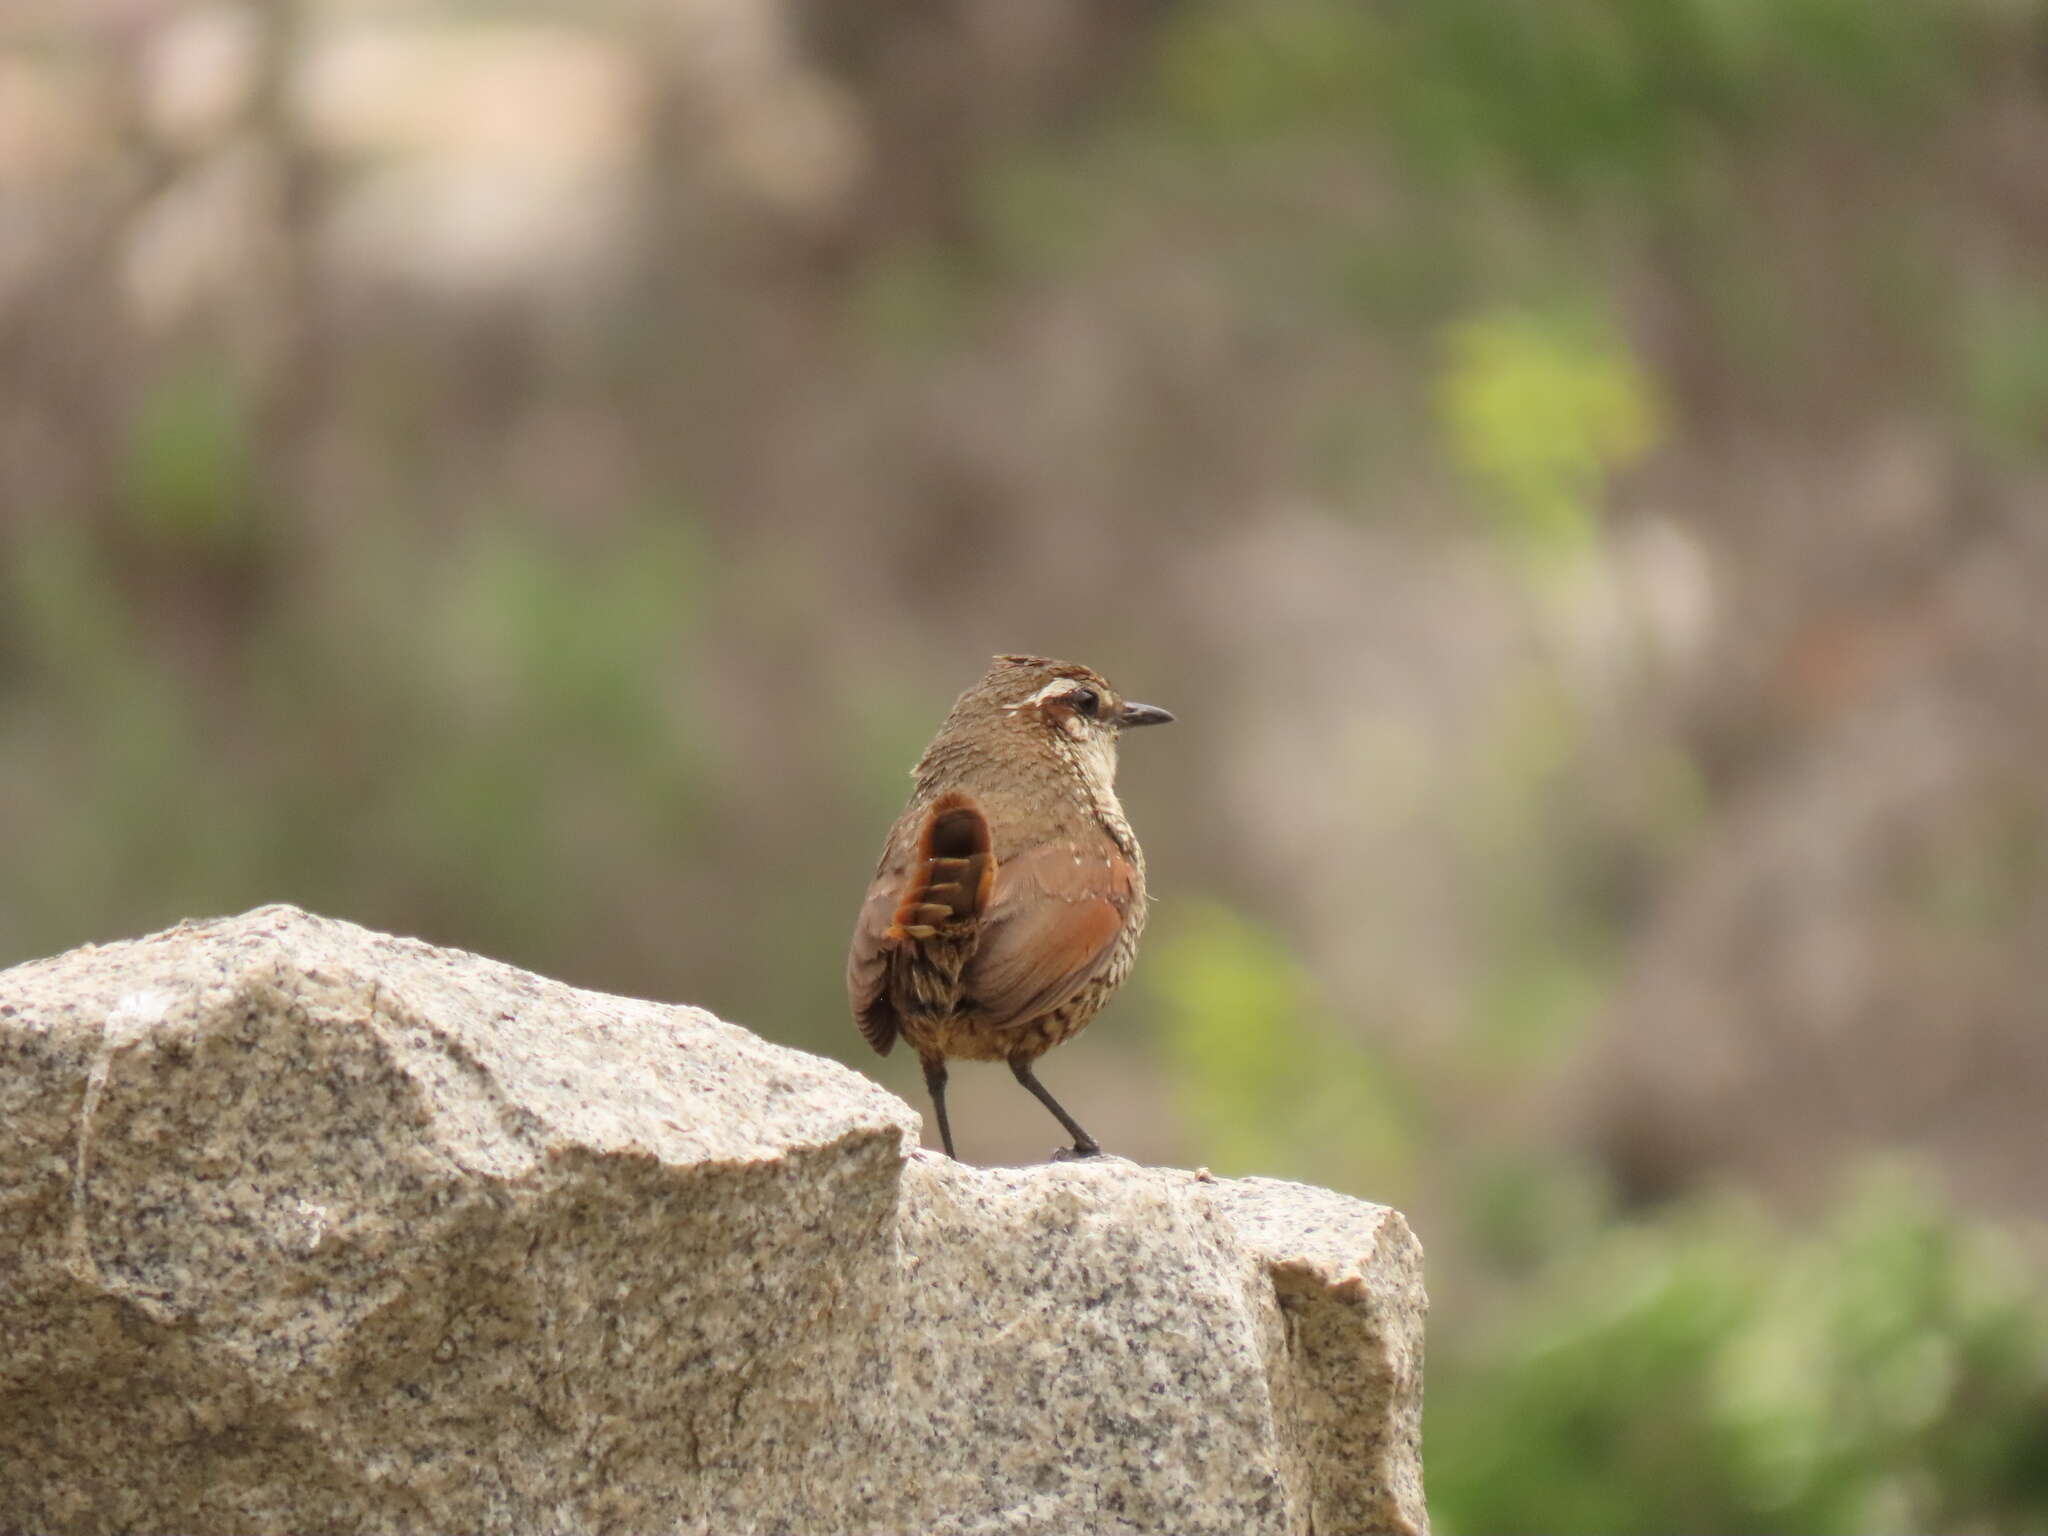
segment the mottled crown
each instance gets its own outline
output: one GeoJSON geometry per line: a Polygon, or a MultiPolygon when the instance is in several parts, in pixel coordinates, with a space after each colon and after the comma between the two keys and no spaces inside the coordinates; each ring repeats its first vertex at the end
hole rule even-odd
{"type": "Polygon", "coordinates": [[[1008,681],[1008,674],[1015,672],[1029,672],[1041,681],[1049,681],[1055,678],[1066,678],[1090,683],[1107,691],[1112,688],[1107,679],[1093,669],[1084,665],[1043,657],[1019,654],[1001,654],[994,657],[990,668],[983,680],[984,685],[1008,681]]]}

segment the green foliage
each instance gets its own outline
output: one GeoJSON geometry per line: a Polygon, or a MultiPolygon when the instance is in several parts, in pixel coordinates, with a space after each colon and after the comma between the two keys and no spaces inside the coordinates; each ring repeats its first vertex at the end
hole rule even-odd
{"type": "Polygon", "coordinates": [[[1899,896],[1929,934],[1942,934],[1951,942],[1971,939],[1999,947],[2016,939],[2048,874],[2048,825],[2026,787],[1992,781],[1974,801],[1929,827],[1924,841],[1902,854],[1891,874],[1899,896]]]}
{"type": "Polygon", "coordinates": [[[131,422],[121,482],[137,528],[169,542],[218,546],[246,531],[252,509],[253,451],[246,399],[221,358],[203,355],[167,372],[145,391],[131,422]]]}
{"type": "Polygon", "coordinates": [[[1414,1140],[1412,1097],[1397,1091],[1390,1067],[1334,1026],[1296,955],[1275,935],[1219,905],[1205,904],[1156,925],[1142,973],[1156,992],[1159,1025],[1171,1072],[1189,1116],[1202,1127],[1211,1165],[1221,1172],[1327,1177],[1330,1169],[1346,1170],[1352,1186],[1384,1190],[1404,1175],[1414,1140]]]}
{"type": "Polygon", "coordinates": [[[884,252],[870,264],[850,299],[855,322],[879,347],[917,359],[941,353],[958,340],[973,318],[975,297],[968,272],[943,247],[921,241],[884,252]]]}
{"type": "Polygon", "coordinates": [[[702,556],[686,522],[641,530],[630,543],[566,540],[511,517],[472,522],[464,537],[446,541],[401,520],[366,522],[348,554],[243,636],[245,687],[227,713],[158,649],[145,618],[124,601],[116,570],[84,532],[54,521],[36,525],[6,569],[7,597],[26,665],[0,740],[48,763],[38,802],[15,798],[12,854],[39,874],[38,926],[15,937],[25,953],[277,898],[508,953],[566,972],[604,944],[607,894],[644,866],[657,831],[673,856],[699,818],[712,750],[694,724],[694,699],[665,682],[687,674],[702,556]],[[565,888],[591,898],[565,905],[565,888]]]}
{"type": "Polygon", "coordinates": [[[1960,32],[1951,8],[1932,0],[1873,7],[1856,0],[1441,0],[1422,6],[1364,6],[1341,0],[1285,0],[1264,5],[1213,3],[1193,9],[1162,54],[1161,95],[1182,130],[1227,143],[1369,125],[1391,137],[1419,169],[1492,178],[1506,175],[1558,190],[1617,188],[1653,196],[1708,143],[1758,129],[1787,99],[1806,99],[1895,127],[1957,76],[1960,32]]]}
{"type": "Polygon", "coordinates": [[[1476,756],[1473,781],[1463,795],[1462,849],[1490,931],[1486,972],[1475,991],[1477,1036],[1482,1048],[1521,1064],[1575,1038],[1597,1002],[1605,975],[1587,935],[1584,909],[1564,883],[1575,851],[1560,844],[1557,828],[1546,814],[1581,751],[1579,722],[1569,697],[1551,678],[1537,677],[1524,684],[1501,712],[1494,745],[1476,756]]]}
{"type": "Polygon", "coordinates": [[[1997,288],[1964,305],[1956,336],[1957,366],[1965,410],[1980,439],[2002,460],[2036,463],[2048,458],[2048,290],[1997,288]]]}
{"type": "Polygon", "coordinates": [[[1370,89],[1379,73],[1379,29],[1364,6],[1285,0],[1261,5],[1212,4],[1195,8],[1168,36],[1158,58],[1157,88],[1174,125],[1214,147],[1328,126],[1332,117],[1364,122],[1374,109],[1370,89]]]}
{"type": "Polygon", "coordinates": [[[2048,1335],[2039,1281],[1993,1233],[1962,1223],[1913,1183],[1874,1178],[1817,1234],[1800,1241],[1743,1207],[1701,1207],[1605,1233],[1548,1272],[1532,1298],[1499,1314],[1483,1339],[1439,1330],[1433,1351],[1427,1443],[1433,1512],[1440,1530],[1815,1532],[2038,1529],[2048,1518],[2048,1466],[2039,1454],[2048,1428],[2048,1335]]]}
{"type": "Polygon", "coordinates": [[[1595,539],[1598,497],[1607,476],[1640,458],[1655,442],[1658,421],[1649,383],[1617,336],[1601,325],[1567,314],[1510,310],[1485,313],[1460,322],[1449,331],[1439,389],[1439,408],[1452,459],[1483,487],[1500,532],[1513,548],[1541,557],[1583,553],[1595,539]]]}

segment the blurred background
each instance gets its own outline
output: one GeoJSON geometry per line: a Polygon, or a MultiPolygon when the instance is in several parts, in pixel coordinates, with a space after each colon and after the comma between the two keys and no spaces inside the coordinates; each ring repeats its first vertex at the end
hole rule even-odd
{"type": "MultiPolygon", "coordinates": [[[[265,0],[6,0],[0,47],[0,964],[275,899],[464,947],[597,988],[690,1002],[871,1073],[923,1106],[914,1061],[869,1056],[846,1017],[841,964],[857,903],[924,739],[998,649],[1085,659],[1181,723],[1127,742],[1122,785],[1159,897],[1136,978],[1096,1027],[1045,1063],[1047,1083],[1117,1152],[1327,1184],[1407,1209],[1431,1256],[1430,1491],[1440,1531],[1998,1531],[2048,1528],[2048,1136],[2048,6],[2037,0],[880,0],[265,0]]],[[[1057,1129],[999,1070],[956,1072],[956,1126],[977,1161],[1041,1159],[1057,1129]]]]}

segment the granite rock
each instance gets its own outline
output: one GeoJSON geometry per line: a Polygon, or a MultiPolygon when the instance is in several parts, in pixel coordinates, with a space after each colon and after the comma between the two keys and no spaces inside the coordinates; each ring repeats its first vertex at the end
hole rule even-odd
{"type": "Polygon", "coordinates": [[[849,1068],[772,1044],[701,1011],[583,992],[479,958],[275,907],[0,972],[0,1529],[805,1533],[1338,1533],[1425,1530],[1418,1447],[1423,1299],[1418,1246],[1398,1213],[1302,1186],[1143,1168],[1118,1160],[983,1171],[916,1150],[914,1112],[849,1068]]]}

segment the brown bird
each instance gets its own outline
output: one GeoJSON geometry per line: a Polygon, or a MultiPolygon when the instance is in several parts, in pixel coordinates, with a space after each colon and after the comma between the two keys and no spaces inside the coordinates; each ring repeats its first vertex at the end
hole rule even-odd
{"type": "Polygon", "coordinates": [[[856,926],[848,960],[848,987],[854,1018],[870,1046],[886,1056],[900,1034],[919,1054],[947,1156],[955,1152],[944,1100],[948,1058],[1003,1062],[1074,1138],[1072,1156],[1095,1156],[1101,1148],[1035,1078],[1035,1059],[1087,1025],[1127,976],[1146,917],[1145,860],[1112,787],[1121,729],[1172,721],[1166,710],[1124,701],[1101,675],[1086,667],[1033,656],[1002,655],[958,701],[914,770],[914,794],[889,836],[856,926]]]}

